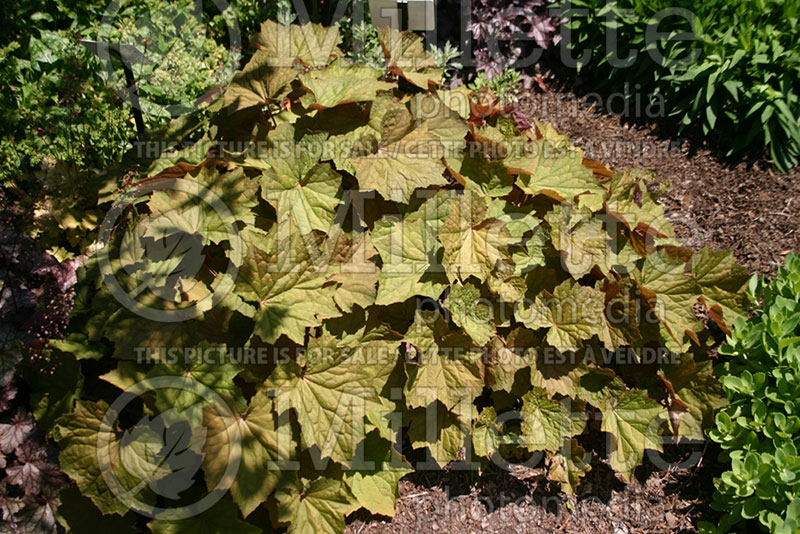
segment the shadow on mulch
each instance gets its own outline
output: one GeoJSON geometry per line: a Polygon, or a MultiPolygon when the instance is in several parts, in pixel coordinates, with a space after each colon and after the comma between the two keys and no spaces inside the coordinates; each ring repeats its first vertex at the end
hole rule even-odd
{"type": "Polygon", "coordinates": [[[713,460],[719,452],[703,446],[668,446],[662,455],[646,455],[644,464],[637,469],[631,482],[625,484],[617,478],[605,460],[595,461],[591,471],[584,477],[577,496],[568,497],[562,493],[559,484],[547,481],[543,469],[515,469],[509,472],[491,464],[479,475],[452,468],[440,471],[414,472],[402,480],[394,519],[359,513],[349,518],[347,534],[374,534],[432,532],[472,534],[477,533],[611,533],[693,533],[698,519],[713,521],[715,517],[707,505],[713,490],[712,480],[721,469],[713,460]]]}

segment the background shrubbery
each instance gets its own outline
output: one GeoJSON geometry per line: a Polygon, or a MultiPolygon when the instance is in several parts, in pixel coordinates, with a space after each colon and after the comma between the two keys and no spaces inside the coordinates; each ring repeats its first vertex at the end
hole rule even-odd
{"type": "Polygon", "coordinates": [[[575,0],[559,4],[565,8],[566,25],[571,31],[570,47],[578,52],[587,49],[593,52],[592,59],[582,67],[597,85],[612,91],[622,91],[625,84],[639,84],[641,93],[664,95],[668,115],[675,117],[683,125],[697,124],[704,133],[714,136],[732,153],[748,148],[765,147],[778,167],[785,170],[800,162],[800,93],[798,87],[800,76],[800,2],[776,0],[717,0],[705,2],[677,0],[575,0]],[[666,16],[657,28],[665,37],[649,45],[646,37],[648,25],[655,22],[654,15],[669,8],[673,14],[681,11],[690,17],[666,16]],[[610,32],[617,32],[617,55],[624,60],[631,54],[638,54],[624,65],[612,63],[606,39],[610,32]],[[665,39],[693,31],[699,41],[665,39]],[[664,59],[657,62],[650,57],[650,52],[659,54],[664,59]]]}

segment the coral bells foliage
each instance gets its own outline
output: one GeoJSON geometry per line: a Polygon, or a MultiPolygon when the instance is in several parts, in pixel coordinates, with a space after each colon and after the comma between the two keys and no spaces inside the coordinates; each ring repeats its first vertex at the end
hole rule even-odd
{"type": "Polygon", "coordinates": [[[50,255],[36,250],[32,239],[0,220],[0,317],[2,323],[0,330],[0,345],[3,350],[17,351],[19,343],[32,350],[38,350],[47,339],[62,337],[73,305],[74,295],[73,287],[77,281],[75,268],[79,261],[73,260],[61,263],[50,255]]]}
{"type": "Polygon", "coordinates": [[[345,61],[335,28],[282,26],[267,22],[254,42],[259,48],[216,105],[211,127],[196,146],[165,155],[128,195],[160,183],[194,184],[212,192],[228,209],[218,211],[178,190],[161,189],[137,201],[117,225],[111,274],[151,309],[179,311],[196,302],[197,313],[183,322],[154,322],[118,304],[94,264],[87,265],[71,327],[88,343],[108,347],[99,388],[56,421],[62,468],[87,498],[104,514],[124,514],[129,508],[106,483],[97,454],[98,434],[122,460],[105,466],[142,503],[178,506],[219,485],[231,457],[240,462],[223,500],[199,516],[180,520],[158,515],[147,524],[153,532],[191,532],[201,521],[226,522],[219,532],[257,532],[271,522],[295,533],[342,532],[346,516],[358,509],[393,516],[399,478],[414,468],[442,467],[457,459],[471,469],[540,454],[551,478],[572,494],[597,457],[585,437],[599,429],[607,434],[610,466],[628,481],[647,449],[661,450],[665,436],[700,439],[722,397],[705,354],[710,338],[694,311],[704,306],[723,331],[747,310],[742,288],[748,278],[727,253],[682,249],[641,172],[614,173],[588,159],[552,128],[538,123],[528,130],[464,87],[448,91],[417,35],[380,30],[386,73],[345,61]],[[182,385],[203,384],[236,413],[231,423],[189,392],[167,388],[143,394],[114,432],[103,432],[101,422],[118,389],[153,377],[172,377],[182,385]],[[182,479],[173,493],[164,491],[165,464],[150,457],[171,434],[151,429],[175,427],[180,416],[191,421],[181,449],[194,456],[196,476],[182,479]],[[188,234],[202,250],[195,273],[148,251],[154,237],[166,239],[188,234]],[[142,280],[162,279],[159,291],[141,291],[142,280]],[[235,455],[227,440],[235,429],[240,447],[235,455]],[[139,417],[146,430],[126,430],[139,417]],[[155,479],[139,484],[146,471],[155,479]]]}
{"type": "Polygon", "coordinates": [[[526,67],[535,63],[541,50],[559,43],[558,18],[551,13],[553,0],[472,0],[472,7],[471,21],[466,28],[471,32],[475,43],[474,57],[478,72],[485,72],[490,79],[503,72],[506,67],[526,67]]]}
{"type": "MultiPolygon", "coordinates": [[[[58,263],[53,257],[35,250],[33,240],[11,227],[4,218],[0,220],[0,517],[4,532],[55,532],[57,527],[54,512],[59,502],[58,493],[66,481],[56,462],[54,452],[47,447],[31,413],[22,406],[27,399],[20,394],[14,379],[18,364],[26,355],[39,373],[53,373],[53,364],[47,360],[45,348],[48,338],[61,336],[66,328],[68,315],[71,311],[74,294],[73,285],[78,280],[72,263],[58,263]]],[[[41,395],[36,394],[35,403],[40,406],[41,395]]]]}

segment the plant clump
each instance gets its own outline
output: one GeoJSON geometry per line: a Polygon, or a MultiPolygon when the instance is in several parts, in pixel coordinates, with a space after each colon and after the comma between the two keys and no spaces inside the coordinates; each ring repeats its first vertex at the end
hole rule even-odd
{"type": "Polygon", "coordinates": [[[800,497],[796,485],[800,464],[797,445],[800,441],[800,420],[795,407],[797,395],[800,346],[800,257],[790,253],[774,281],[767,283],[755,275],[748,286],[748,296],[758,307],[753,317],[737,319],[726,342],[719,352],[731,358],[721,366],[721,382],[730,403],[716,415],[716,425],[708,435],[722,447],[724,460],[731,465],[715,482],[717,490],[713,507],[725,513],[719,526],[705,525],[706,532],[725,532],[745,522],[750,526],[774,533],[796,532],[800,527],[800,497]]]}
{"type": "Polygon", "coordinates": [[[79,401],[51,409],[61,415],[48,429],[59,443],[61,468],[106,522],[130,522],[130,508],[151,515],[151,532],[190,532],[203,522],[225,532],[256,532],[272,523],[295,533],[342,532],[346,516],[359,508],[392,517],[400,478],[413,469],[444,467],[455,461],[477,470],[489,462],[523,463],[531,454],[540,456],[551,478],[571,494],[598,458],[586,436],[604,431],[610,466],[627,481],[648,449],[660,452],[666,439],[701,439],[724,395],[713,376],[707,350],[713,340],[696,312],[702,308],[723,331],[748,311],[743,289],[748,277],[728,253],[683,249],[641,171],[615,173],[587,158],[549,125],[519,123],[494,105],[489,93],[442,89],[442,72],[414,34],[379,29],[385,70],[349,63],[340,49],[338,30],[315,25],[287,26],[266,22],[254,40],[257,51],[214,106],[210,129],[196,145],[166,154],[153,164],[146,179],[119,193],[103,249],[82,268],[69,342],[54,347],[54,356],[74,354],[87,376],[79,401]],[[213,508],[184,519],[153,511],[168,505],[178,507],[219,486],[229,490],[213,508]],[[120,393],[138,383],[167,378],[172,385],[147,392],[124,410],[114,407],[120,393]],[[238,463],[233,477],[226,473],[233,458],[238,463]],[[119,293],[136,297],[123,306],[119,293]]]}

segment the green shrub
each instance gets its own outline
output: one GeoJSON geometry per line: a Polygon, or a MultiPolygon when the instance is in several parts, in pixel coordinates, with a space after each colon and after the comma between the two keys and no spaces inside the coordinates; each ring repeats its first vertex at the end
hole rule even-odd
{"type": "Polygon", "coordinates": [[[760,305],[751,319],[737,319],[726,343],[719,352],[732,358],[721,366],[721,381],[731,403],[716,415],[716,427],[709,432],[712,439],[721,445],[724,457],[732,466],[716,480],[715,508],[725,512],[722,523],[717,530],[707,526],[709,532],[725,532],[742,521],[757,519],[763,530],[775,533],[792,533],[800,530],[800,454],[800,412],[797,405],[800,392],[800,256],[789,255],[774,281],[768,283],[754,276],[747,291],[752,301],[760,305]]]}
{"type": "Polygon", "coordinates": [[[484,72],[479,72],[474,79],[468,86],[470,90],[477,92],[484,88],[488,88],[499,98],[503,101],[508,102],[512,100],[519,92],[522,81],[522,77],[518,70],[507,68],[490,79],[484,72]]]}
{"type": "MultiPolygon", "coordinates": [[[[135,77],[143,112],[150,125],[156,126],[173,117],[196,110],[195,101],[214,85],[227,83],[237,66],[241,50],[232,50],[226,35],[220,44],[213,39],[208,30],[211,12],[197,16],[194,11],[194,1],[140,0],[121,5],[121,10],[115,14],[113,24],[100,26],[101,39],[111,42],[126,43],[137,47],[151,63],[136,63],[131,66],[135,77]]],[[[118,68],[111,80],[117,91],[123,92],[126,85],[122,70],[118,68]]]]}
{"type": "Polygon", "coordinates": [[[800,162],[800,95],[797,88],[800,75],[800,3],[795,0],[716,0],[705,2],[662,0],[573,0],[568,5],[578,9],[588,9],[588,15],[572,15],[568,9],[566,25],[571,31],[570,47],[577,51],[592,50],[592,57],[587,66],[598,83],[607,83],[611,91],[621,91],[625,82],[640,84],[643,93],[663,95],[670,114],[683,125],[698,124],[706,134],[714,132],[731,153],[750,147],[764,146],[778,168],[786,170],[800,162]],[[648,25],[657,22],[653,17],[664,9],[673,9],[658,25],[658,30],[669,37],[690,32],[697,36],[698,42],[670,38],[648,43],[646,36],[648,25]],[[609,63],[611,53],[606,40],[611,31],[617,32],[618,56],[624,59],[634,52],[639,55],[625,66],[615,66],[609,63]],[[676,9],[687,10],[693,15],[687,18],[674,15],[676,9]],[[656,61],[648,54],[660,51],[662,60],[656,61]]]}
{"type": "Polygon", "coordinates": [[[99,73],[99,60],[77,43],[78,37],[75,32],[65,30],[56,32],[42,30],[28,39],[24,46],[14,43],[0,50],[0,181],[1,185],[22,184],[35,177],[39,183],[33,190],[43,186],[46,191],[59,190],[64,196],[76,196],[90,168],[112,165],[129,147],[133,131],[130,110],[123,107],[119,98],[108,89],[99,73]]]}
{"type": "Polygon", "coordinates": [[[641,172],[611,174],[548,126],[522,131],[498,110],[473,100],[467,89],[441,90],[442,72],[416,35],[378,29],[386,72],[346,61],[336,28],[286,26],[266,21],[255,41],[258,49],[221,98],[207,133],[195,147],[167,154],[150,168],[150,177],[118,195],[101,251],[83,268],[68,340],[52,344],[51,359],[78,359],[84,375],[59,387],[81,391],[75,404],[37,395],[33,412],[49,414],[47,428],[59,443],[61,467],[84,496],[87,512],[108,521],[131,521],[130,506],[141,512],[193,502],[222,481],[231,487],[222,500],[202,515],[181,520],[162,513],[147,524],[154,533],[188,532],[213,523],[223,532],[260,532],[274,524],[302,534],[342,532],[346,515],[360,508],[393,516],[399,479],[415,466],[442,467],[460,458],[466,468],[543,458],[550,477],[571,494],[595,461],[584,448],[591,432],[605,431],[611,468],[628,481],[648,449],[658,451],[668,437],[700,439],[723,399],[706,354],[710,339],[694,308],[705,304],[722,327],[745,312],[744,286],[748,277],[729,254],[682,249],[641,172]],[[108,411],[122,391],[141,380],[166,379],[170,385],[142,394],[137,402],[108,411]],[[240,462],[233,478],[224,474],[232,457],[240,462]],[[682,415],[671,424],[668,413],[677,403],[682,415]]]}

